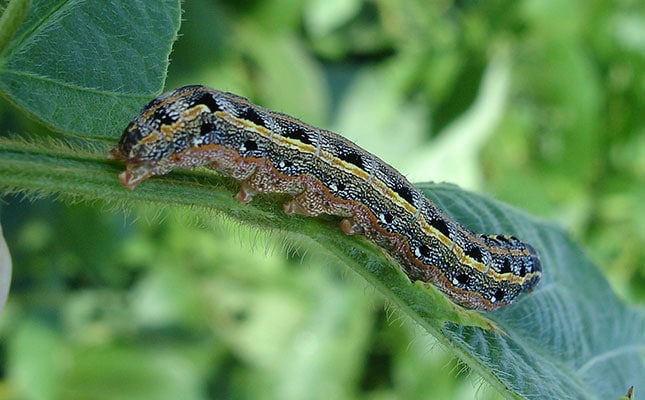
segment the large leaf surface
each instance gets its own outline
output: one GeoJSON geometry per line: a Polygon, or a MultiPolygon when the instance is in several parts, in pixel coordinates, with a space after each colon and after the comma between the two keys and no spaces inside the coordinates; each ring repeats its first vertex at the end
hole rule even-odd
{"type": "MultiPolygon", "coordinates": [[[[22,23],[6,46],[0,50],[0,91],[10,100],[56,130],[96,137],[114,137],[122,130],[127,121],[141,106],[145,100],[161,91],[168,63],[168,56],[179,27],[180,5],[178,0],[143,1],[139,0],[34,0],[22,23]]],[[[0,29],[11,29],[6,23],[0,29]]]]}
{"type": "Polygon", "coordinates": [[[451,342],[476,358],[478,363],[494,373],[502,383],[524,398],[572,398],[599,399],[616,398],[624,394],[631,385],[640,386],[644,381],[643,353],[645,349],[645,315],[642,310],[627,306],[617,297],[599,270],[586,256],[583,250],[560,229],[551,224],[538,221],[518,211],[493,200],[467,194],[458,190],[424,185],[428,196],[472,229],[481,232],[511,232],[533,244],[539,252],[544,269],[543,279],[534,294],[527,296],[517,304],[494,312],[489,316],[506,334],[450,324],[443,331],[451,342]]]}

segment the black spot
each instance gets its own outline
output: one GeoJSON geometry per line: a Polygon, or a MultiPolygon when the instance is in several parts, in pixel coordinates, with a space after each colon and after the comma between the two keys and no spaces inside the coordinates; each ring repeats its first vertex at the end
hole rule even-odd
{"type": "Polygon", "coordinates": [[[309,133],[303,128],[299,126],[293,125],[292,127],[283,130],[282,135],[289,138],[294,139],[304,144],[313,144],[313,142],[309,135],[309,133]]]}
{"type": "Polygon", "coordinates": [[[159,109],[155,111],[153,115],[153,119],[159,120],[161,125],[168,125],[172,124],[177,121],[177,118],[169,114],[163,109],[159,109]]]}
{"type": "Polygon", "coordinates": [[[509,259],[505,257],[503,260],[502,265],[502,267],[500,271],[502,273],[510,273],[511,271],[511,263],[509,259]]]}
{"type": "Polygon", "coordinates": [[[396,193],[402,198],[408,202],[409,204],[414,206],[414,199],[413,192],[409,187],[405,186],[399,186],[401,187],[397,187],[393,188],[396,193]]]}
{"type": "Polygon", "coordinates": [[[429,257],[431,253],[430,248],[429,248],[425,245],[420,245],[417,249],[421,256],[428,258],[429,257]]]}
{"type": "Polygon", "coordinates": [[[384,221],[388,224],[390,224],[392,223],[394,218],[393,217],[390,213],[384,213],[382,216],[384,221]]]}
{"type": "Polygon", "coordinates": [[[470,279],[470,278],[467,274],[461,273],[455,277],[455,279],[459,285],[464,286],[468,284],[470,279]]]}
{"type": "Polygon", "coordinates": [[[526,271],[527,272],[524,264],[522,264],[519,271],[519,275],[522,277],[524,277],[526,275],[526,271]]]}
{"type": "Polygon", "coordinates": [[[449,228],[447,224],[444,220],[440,219],[433,219],[429,221],[430,225],[432,226],[439,231],[445,236],[449,238],[450,238],[450,232],[449,228]]]}
{"type": "Polygon", "coordinates": [[[258,149],[257,143],[255,141],[251,140],[246,140],[243,145],[243,146],[246,150],[247,151],[254,151],[258,149]]]}
{"type": "Polygon", "coordinates": [[[347,188],[345,184],[341,182],[338,182],[336,186],[338,191],[345,191],[347,188]]]}
{"type": "Polygon", "coordinates": [[[516,246],[521,244],[521,242],[517,237],[513,236],[506,236],[506,239],[510,246],[516,246]]]}
{"type": "Polygon", "coordinates": [[[507,243],[509,242],[506,236],[502,235],[497,235],[493,237],[498,240],[498,241],[503,243],[507,243]]]}
{"type": "Polygon", "coordinates": [[[250,107],[248,107],[242,111],[239,116],[241,118],[252,122],[256,125],[266,128],[267,128],[265,122],[262,118],[260,114],[254,109],[250,107]]]}
{"type": "Polygon", "coordinates": [[[202,104],[208,107],[212,113],[222,110],[215,100],[214,96],[212,94],[204,92],[197,95],[193,100],[193,105],[197,105],[202,104]]]}
{"type": "Polygon", "coordinates": [[[346,152],[342,152],[338,154],[338,158],[342,160],[352,164],[365,171],[364,159],[363,158],[361,154],[352,151],[348,151],[346,152]]]}
{"type": "Polygon", "coordinates": [[[216,127],[214,124],[205,122],[207,123],[202,123],[200,126],[200,135],[202,135],[202,136],[210,134],[216,131],[216,127]]]}
{"type": "Polygon", "coordinates": [[[505,292],[501,289],[497,289],[492,298],[493,302],[495,302],[499,301],[503,299],[505,295],[505,292]]]}
{"type": "Polygon", "coordinates": [[[467,255],[471,258],[479,262],[483,262],[483,255],[480,248],[476,246],[474,246],[467,249],[466,250],[466,255],[467,255]]]}
{"type": "Polygon", "coordinates": [[[283,168],[289,168],[293,166],[293,162],[290,161],[285,159],[286,160],[281,160],[280,165],[283,168]]]}

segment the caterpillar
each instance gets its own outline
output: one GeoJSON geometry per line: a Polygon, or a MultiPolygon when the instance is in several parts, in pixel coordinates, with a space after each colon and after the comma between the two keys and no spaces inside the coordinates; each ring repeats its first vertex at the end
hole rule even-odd
{"type": "Polygon", "coordinates": [[[520,294],[532,291],[541,279],[541,264],[534,248],[513,236],[474,233],[450,218],[391,166],[338,134],[311,126],[293,117],[260,107],[239,96],[198,85],[173,90],[151,101],[128,125],[118,143],[110,152],[110,159],[125,160],[126,170],[118,176],[125,188],[133,189],[150,176],[165,174],[175,168],[206,167],[242,182],[236,198],[246,204],[258,193],[283,193],[291,196],[283,205],[284,213],[311,216],[326,214],[339,217],[341,230],[348,235],[363,235],[396,260],[409,280],[431,283],[456,303],[469,309],[492,310],[512,303],[520,294]]]}

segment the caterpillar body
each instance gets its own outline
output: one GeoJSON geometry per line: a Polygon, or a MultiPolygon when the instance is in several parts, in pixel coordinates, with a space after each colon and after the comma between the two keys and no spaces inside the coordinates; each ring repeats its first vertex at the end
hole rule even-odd
{"type": "Polygon", "coordinates": [[[191,168],[204,166],[241,182],[241,187],[236,197],[241,202],[250,202],[256,193],[284,193],[293,197],[282,206],[286,213],[313,216],[327,214],[341,218],[340,225],[345,234],[362,234],[396,260],[409,279],[433,284],[455,302],[467,308],[489,310],[510,304],[522,293],[532,291],[540,280],[542,268],[537,254],[533,247],[512,236],[473,233],[450,218],[391,166],[338,134],[311,126],[288,115],[264,109],[239,96],[197,85],[183,87],[162,95],[149,103],[127,127],[117,145],[110,153],[112,159],[125,160],[126,170],[119,175],[122,184],[130,190],[152,175],[164,175],[175,168],[191,168]]]}

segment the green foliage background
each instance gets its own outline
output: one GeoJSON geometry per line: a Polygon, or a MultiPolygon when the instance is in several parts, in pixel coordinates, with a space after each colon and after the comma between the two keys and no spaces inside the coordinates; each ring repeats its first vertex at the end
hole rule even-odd
{"type": "MultiPolygon", "coordinates": [[[[562,225],[583,243],[591,258],[603,269],[616,291],[630,303],[643,303],[645,292],[645,8],[639,1],[519,1],[462,2],[323,0],[273,2],[192,0],[183,4],[183,24],[171,57],[166,88],[197,82],[244,95],[258,103],[342,133],[402,170],[415,181],[444,180],[487,193],[562,225]]],[[[175,209],[146,204],[125,212],[104,203],[60,202],[6,195],[2,209],[2,225],[14,259],[14,279],[10,301],[0,323],[2,337],[0,398],[473,398],[498,398],[502,394],[487,388],[413,323],[385,305],[381,296],[314,244],[277,233],[259,233],[202,210],[175,209]]],[[[87,104],[70,104],[65,131],[94,136],[111,144],[121,127],[104,124],[121,111],[94,108],[87,104]],[[77,132],[75,112],[96,115],[95,131],[77,132]]],[[[62,137],[49,131],[4,100],[0,104],[1,133],[24,132],[62,137]]],[[[143,92],[154,95],[155,83],[142,81],[149,74],[163,74],[163,65],[143,62],[135,68],[143,92]]],[[[97,72],[118,73],[120,66],[101,63],[103,48],[97,47],[97,72]]],[[[54,93],[49,91],[32,96],[42,109],[54,93]]],[[[138,96],[128,106],[133,112],[148,99],[138,96]]],[[[141,28],[134,22],[124,33],[141,28]]]]}

